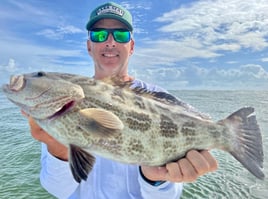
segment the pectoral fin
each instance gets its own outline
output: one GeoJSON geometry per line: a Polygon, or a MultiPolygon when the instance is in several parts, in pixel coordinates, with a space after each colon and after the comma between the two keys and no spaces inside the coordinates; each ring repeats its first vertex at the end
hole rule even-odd
{"type": "Polygon", "coordinates": [[[88,175],[92,169],[95,161],[95,157],[90,154],[79,147],[75,145],[71,144],[70,145],[70,149],[69,154],[70,152],[69,159],[69,160],[71,171],[75,180],[79,183],[82,181],[80,180],[87,180],[88,175]]]}
{"type": "Polygon", "coordinates": [[[103,109],[91,108],[87,109],[84,109],[79,111],[79,113],[81,117],[79,123],[77,127],[83,130],[84,132],[89,134],[87,135],[91,135],[103,137],[112,137],[123,129],[123,124],[119,118],[111,112],[107,111],[103,109]]]}
{"type": "Polygon", "coordinates": [[[89,109],[84,109],[79,111],[79,113],[83,116],[87,118],[92,119],[99,123],[101,125],[106,128],[117,130],[122,130],[124,126],[122,122],[116,115],[109,111],[103,109],[93,108],[87,108],[89,109]]]}

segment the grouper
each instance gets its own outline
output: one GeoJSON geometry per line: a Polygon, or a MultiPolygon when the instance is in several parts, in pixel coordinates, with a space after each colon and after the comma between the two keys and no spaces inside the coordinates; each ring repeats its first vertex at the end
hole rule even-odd
{"type": "Polygon", "coordinates": [[[74,177],[77,182],[87,179],[88,174],[94,166],[94,154],[123,163],[152,166],[162,166],[169,162],[176,161],[184,157],[188,150],[218,149],[228,152],[256,177],[264,180],[263,165],[263,151],[261,131],[256,119],[253,107],[243,107],[220,121],[214,121],[206,114],[200,112],[188,104],[166,92],[152,92],[138,86],[133,86],[132,81],[123,81],[119,78],[113,77],[100,80],[73,74],[50,72],[36,72],[27,74],[15,75],[10,77],[10,83],[2,86],[3,91],[7,98],[35,120],[43,129],[60,142],[69,148],[69,162],[74,177]]]}

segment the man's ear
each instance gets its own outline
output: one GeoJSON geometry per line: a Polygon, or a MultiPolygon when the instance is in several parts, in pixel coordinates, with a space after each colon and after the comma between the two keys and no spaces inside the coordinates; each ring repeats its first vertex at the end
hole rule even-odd
{"type": "Polygon", "coordinates": [[[130,43],[131,41],[130,51],[130,55],[132,55],[134,51],[134,45],[135,43],[133,39],[131,39],[130,43]]]}
{"type": "Polygon", "coordinates": [[[89,54],[91,55],[91,45],[90,40],[87,40],[87,49],[89,54]]]}

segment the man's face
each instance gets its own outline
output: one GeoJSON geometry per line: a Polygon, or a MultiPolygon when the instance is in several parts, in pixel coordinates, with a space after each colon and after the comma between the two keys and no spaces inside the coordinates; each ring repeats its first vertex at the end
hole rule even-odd
{"type": "MultiPolygon", "coordinates": [[[[133,52],[134,46],[134,42],[132,39],[126,43],[120,43],[116,42],[110,33],[106,41],[100,43],[96,43],[88,40],[87,45],[89,54],[91,55],[95,63],[95,79],[101,79],[110,76],[123,76],[127,75],[127,70],[129,57],[133,52]]],[[[119,21],[112,19],[102,19],[95,24],[93,28],[119,29],[126,29],[125,25],[119,21]]]]}

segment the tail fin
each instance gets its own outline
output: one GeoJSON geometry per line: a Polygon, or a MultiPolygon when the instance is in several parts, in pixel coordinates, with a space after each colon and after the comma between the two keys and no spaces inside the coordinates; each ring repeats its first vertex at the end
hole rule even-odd
{"type": "Polygon", "coordinates": [[[229,152],[246,168],[255,176],[260,179],[264,179],[264,174],[262,170],[263,166],[263,155],[262,138],[259,126],[258,126],[255,114],[254,113],[254,108],[250,107],[244,107],[237,111],[232,114],[224,120],[219,121],[219,123],[223,123],[230,128],[234,135],[232,135],[233,139],[230,148],[229,152]]]}

